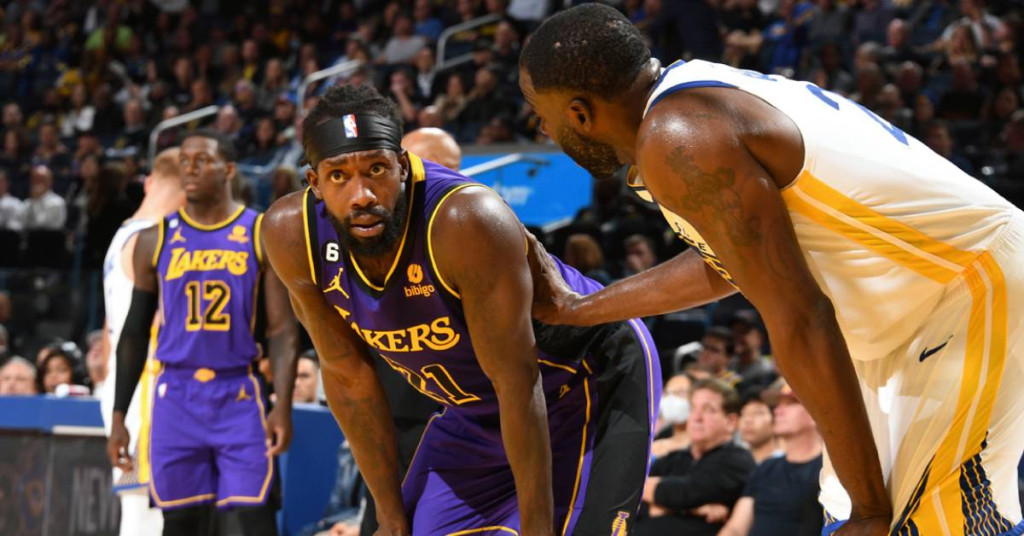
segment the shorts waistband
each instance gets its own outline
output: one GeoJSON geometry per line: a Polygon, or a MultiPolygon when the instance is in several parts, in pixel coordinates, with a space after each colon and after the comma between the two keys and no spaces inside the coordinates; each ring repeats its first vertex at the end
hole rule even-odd
{"type": "Polygon", "coordinates": [[[253,372],[253,366],[247,366],[212,369],[214,368],[201,367],[183,366],[164,363],[162,369],[162,373],[171,375],[177,377],[188,377],[204,383],[212,380],[216,378],[228,378],[233,377],[246,376],[253,372]]]}

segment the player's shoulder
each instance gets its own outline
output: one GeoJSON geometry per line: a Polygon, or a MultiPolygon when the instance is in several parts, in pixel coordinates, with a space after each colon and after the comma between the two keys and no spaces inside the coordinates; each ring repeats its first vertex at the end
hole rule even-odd
{"type": "Polygon", "coordinates": [[[431,232],[435,237],[442,236],[448,239],[497,237],[506,228],[519,228],[520,224],[511,209],[496,192],[482,185],[474,183],[467,183],[444,197],[435,208],[430,221],[431,232]]]}
{"type": "Polygon", "coordinates": [[[262,227],[267,233],[264,239],[277,239],[276,232],[285,232],[297,230],[301,231],[303,224],[303,208],[306,198],[306,190],[300,190],[283,196],[272,204],[263,215],[262,227]]]}

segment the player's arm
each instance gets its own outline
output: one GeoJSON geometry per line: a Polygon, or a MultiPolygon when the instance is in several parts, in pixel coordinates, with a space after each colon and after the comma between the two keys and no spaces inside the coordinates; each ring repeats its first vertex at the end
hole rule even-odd
{"type": "Polygon", "coordinates": [[[516,486],[523,535],[552,535],[554,530],[551,454],[545,397],[537,362],[537,351],[530,315],[532,284],[521,226],[511,211],[496,194],[483,188],[473,187],[456,192],[438,210],[430,239],[439,271],[448,283],[460,294],[474,350],[484,372],[493,384],[498,398],[502,437],[516,486]]]}
{"type": "MultiPolygon", "coordinates": [[[[891,517],[891,505],[885,488],[877,450],[852,361],[838,325],[832,302],[821,290],[806,264],[778,185],[745,144],[738,113],[700,91],[675,94],[662,104],[659,115],[647,119],[640,132],[638,158],[648,188],[665,206],[690,222],[711,246],[744,293],[763,316],[780,369],[820,427],[836,471],[853,502],[853,519],[878,519],[891,517]]],[[[758,132],[760,143],[768,135],[779,145],[792,142],[780,131],[758,132]]],[[[723,90],[710,90],[720,98],[723,90]]]]}
{"type": "Polygon", "coordinates": [[[652,316],[696,307],[724,298],[736,292],[735,288],[719,275],[691,249],[686,251],[667,261],[638,274],[618,281],[599,291],[588,295],[579,295],[567,286],[554,263],[537,240],[531,238],[529,259],[534,276],[535,291],[533,314],[537,319],[548,324],[587,326],[642,317],[652,316]],[[651,289],[673,289],[670,293],[651,289]]]}
{"type": "MultiPolygon", "coordinates": [[[[298,346],[298,337],[295,319],[289,300],[288,291],[270,264],[264,260],[264,287],[267,324],[266,330],[267,350],[273,373],[274,392],[277,396],[274,406],[267,418],[267,431],[268,453],[272,455],[280,455],[288,448],[292,434],[291,418],[293,393],[297,366],[298,346]]],[[[261,249],[266,250],[262,230],[259,237],[261,249]]]]}
{"type": "Polygon", "coordinates": [[[131,459],[128,449],[130,438],[124,422],[125,416],[146,363],[151,328],[158,305],[158,278],[154,262],[160,236],[161,229],[157,226],[140,231],[132,256],[132,268],[134,283],[131,301],[116,350],[117,361],[111,434],[108,440],[107,452],[112,464],[126,471],[131,471],[131,459]]]}
{"type": "Polygon", "coordinates": [[[736,503],[728,520],[719,532],[717,536],[747,536],[752,528],[754,517],[754,499],[751,497],[741,497],[736,503]]]}
{"type": "Polygon", "coordinates": [[[326,301],[321,290],[311,279],[304,240],[301,211],[302,195],[298,193],[290,195],[274,204],[264,216],[265,251],[268,259],[288,291],[294,311],[312,339],[320,360],[325,393],[330,408],[345,435],[361,473],[377,504],[377,517],[381,527],[381,534],[409,534],[409,527],[404,515],[400,489],[399,466],[394,426],[386,396],[377,375],[368,349],[341,317],[326,301]]]}

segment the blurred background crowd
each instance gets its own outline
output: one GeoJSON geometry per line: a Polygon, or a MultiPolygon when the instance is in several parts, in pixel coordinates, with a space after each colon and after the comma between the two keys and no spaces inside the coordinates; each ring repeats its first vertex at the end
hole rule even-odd
{"type": "MultiPolygon", "coordinates": [[[[232,138],[241,151],[237,196],[259,209],[301,186],[301,116],[331,84],[372,84],[399,103],[407,129],[436,126],[447,130],[466,148],[492,146],[507,153],[549,143],[518,88],[518,53],[531,31],[550,13],[580,2],[571,0],[274,0],[241,3],[222,0],[0,0],[0,362],[0,394],[55,392],[61,384],[81,385],[85,391],[106,380],[101,284],[104,252],[117,228],[139,205],[151,153],[177,144],[181,129],[153,132],[159,122],[215,106],[215,114],[185,126],[209,125],[232,138]],[[337,65],[339,73],[308,84],[307,75],[337,65]]],[[[679,59],[705,59],[811,82],[857,101],[1021,206],[1024,202],[1024,82],[1020,63],[1024,46],[1024,1],[1014,0],[623,0],[607,2],[621,9],[644,32],[655,56],[665,65],[679,59]]],[[[770,418],[781,387],[760,322],[740,296],[702,309],[647,319],[661,353],[666,379],[686,372],[684,396],[694,380],[717,379],[736,391],[741,400],[770,400],[763,409],[770,418]]],[[[569,223],[542,236],[552,252],[604,284],[648,268],[683,250],[654,207],[627,193],[620,179],[595,181],[592,202],[569,223]]],[[[305,366],[307,379],[315,374],[315,355],[305,366]]],[[[664,438],[674,438],[670,421],[664,438]]]]}

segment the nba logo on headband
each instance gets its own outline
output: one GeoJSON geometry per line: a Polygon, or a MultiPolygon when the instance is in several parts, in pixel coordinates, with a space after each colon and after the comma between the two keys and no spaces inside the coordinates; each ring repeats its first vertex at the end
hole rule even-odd
{"type": "Polygon", "coordinates": [[[348,114],[343,117],[343,124],[346,138],[354,138],[358,137],[358,128],[356,123],[356,119],[354,114],[348,114]]]}

